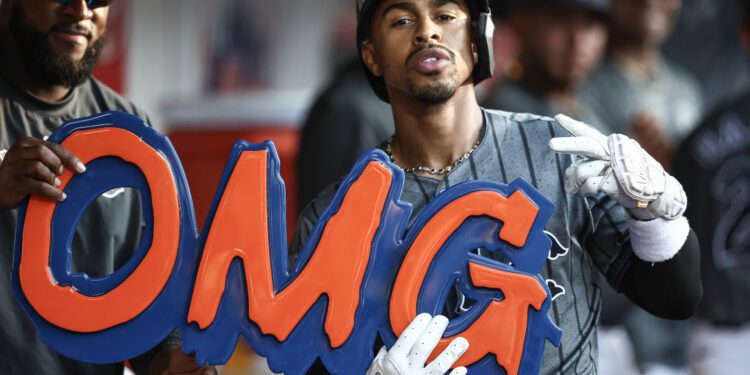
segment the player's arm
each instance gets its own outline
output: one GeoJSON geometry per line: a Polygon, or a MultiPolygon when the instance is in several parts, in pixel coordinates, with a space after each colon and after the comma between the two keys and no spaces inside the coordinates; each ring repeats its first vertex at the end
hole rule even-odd
{"type": "Polygon", "coordinates": [[[699,249],[696,239],[683,215],[688,201],[680,183],[664,171],[663,167],[630,138],[617,134],[607,137],[587,125],[563,116],[556,116],[558,122],[575,136],[550,140],[550,146],[554,151],[584,156],[584,160],[571,166],[566,172],[565,190],[588,198],[603,193],[623,207],[629,216],[625,221],[629,236],[620,246],[630,246],[634,255],[626,266],[619,285],[621,290],[640,306],[658,316],[675,319],[683,319],[691,316],[702,294],[699,249]]]}
{"type": "Polygon", "coordinates": [[[647,262],[637,257],[633,257],[620,285],[620,290],[625,294],[635,303],[654,315],[669,319],[687,319],[692,315],[702,296],[702,287],[700,271],[700,253],[697,237],[691,230],[685,243],[672,259],[661,262],[647,262]]]}

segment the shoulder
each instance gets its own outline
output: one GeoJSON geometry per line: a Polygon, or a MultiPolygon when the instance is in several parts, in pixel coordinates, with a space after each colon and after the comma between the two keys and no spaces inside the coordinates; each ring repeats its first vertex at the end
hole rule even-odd
{"type": "Polygon", "coordinates": [[[512,112],[503,111],[499,110],[485,109],[485,111],[491,120],[489,125],[495,127],[496,129],[505,128],[505,131],[515,131],[548,133],[554,137],[571,135],[568,131],[561,127],[557,121],[552,117],[528,113],[512,112]]]}
{"type": "Polygon", "coordinates": [[[79,87],[81,98],[80,105],[90,108],[92,111],[101,112],[112,110],[120,111],[132,114],[148,121],[148,116],[146,112],[95,78],[91,76],[86,82],[79,87]]]}

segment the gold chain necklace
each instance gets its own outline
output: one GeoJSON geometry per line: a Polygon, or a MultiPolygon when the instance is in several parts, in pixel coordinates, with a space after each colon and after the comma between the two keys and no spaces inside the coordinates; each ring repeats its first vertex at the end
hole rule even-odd
{"type": "MultiPolygon", "coordinates": [[[[421,172],[430,174],[443,176],[448,174],[452,169],[472,155],[473,153],[478,147],[481,142],[481,135],[476,143],[462,156],[449,165],[442,168],[433,168],[422,166],[417,166],[408,168],[404,168],[404,172],[408,173],[421,172]]],[[[395,160],[392,150],[391,143],[392,145],[393,136],[391,136],[385,144],[385,151],[389,157],[391,162],[398,165],[398,164],[395,160]]]]}

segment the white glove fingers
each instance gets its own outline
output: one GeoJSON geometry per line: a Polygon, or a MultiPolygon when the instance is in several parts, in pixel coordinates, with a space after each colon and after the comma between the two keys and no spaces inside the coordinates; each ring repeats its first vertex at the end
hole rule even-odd
{"type": "Polygon", "coordinates": [[[424,313],[417,316],[404,331],[390,350],[390,355],[394,357],[406,357],[411,351],[414,345],[420,337],[422,333],[431,321],[431,314],[424,313]]]}
{"type": "Polygon", "coordinates": [[[374,359],[375,361],[380,360],[382,360],[388,353],[388,352],[385,346],[382,346],[374,359]]]}
{"type": "Polygon", "coordinates": [[[465,375],[467,374],[467,370],[466,367],[458,367],[451,371],[452,372],[448,375],[465,375]]]}
{"type": "Polygon", "coordinates": [[[578,192],[580,188],[580,186],[577,182],[576,174],[578,165],[573,165],[569,167],[565,170],[564,188],[565,192],[569,194],[574,194],[578,192]]]}
{"type": "Polygon", "coordinates": [[[603,134],[589,125],[585,123],[575,120],[563,114],[559,114],[554,117],[560,125],[574,135],[580,137],[587,137],[592,139],[605,146],[608,138],[603,134]]]}
{"type": "Polygon", "coordinates": [[[577,193],[581,187],[588,179],[605,175],[609,169],[609,162],[598,160],[586,162],[572,165],[566,170],[565,174],[564,187],[566,192],[570,194],[577,193]]]}
{"type": "Polygon", "coordinates": [[[581,185],[580,190],[580,195],[584,197],[589,197],[595,195],[599,192],[600,188],[604,181],[605,177],[593,177],[588,179],[581,185]]]}
{"type": "Polygon", "coordinates": [[[370,366],[366,372],[366,375],[377,375],[394,374],[398,374],[398,368],[396,363],[388,358],[388,352],[385,347],[381,347],[378,353],[372,362],[370,366]]]}
{"type": "Polygon", "coordinates": [[[428,374],[443,374],[448,371],[453,364],[465,353],[469,346],[468,341],[462,337],[458,337],[452,341],[440,355],[427,366],[428,374]]]}
{"type": "Polygon", "coordinates": [[[600,186],[599,189],[606,194],[611,197],[617,195],[624,195],[615,175],[612,172],[603,177],[605,177],[600,186]]]}
{"type": "Polygon", "coordinates": [[[448,327],[449,320],[445,317],[441,315],[437,315],[432,318],[427,326],[421,334],[419,338],[414,345],[409,355],[410,367],[419,366],[419,368],[423,368],[425,363],[440,340],[444,331],[448,327]]]}
{"type": "Polygon", "coordinates": [[[607,147],[596,141],[590,138],[580,137],[559,137],[549,140],[549,147],[554,151],[560,153],[580,155],[591,159],[600,160],[609,160],[609,155],[607,147]]]}

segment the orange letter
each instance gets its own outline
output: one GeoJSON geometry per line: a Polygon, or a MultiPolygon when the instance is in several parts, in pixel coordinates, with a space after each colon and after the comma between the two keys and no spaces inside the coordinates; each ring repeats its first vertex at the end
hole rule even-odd
{"type": "MultiPolygon", "coordinates": [[[[126,322],[138,316],[155,300],[168,281],[177,256],[180,234],[180,210],[174,178],[168,162],[162,155],[129,131],[117,128],[96,128],[98,129],[76,131],[61,144],[86,163],[100,157],[115,156],[138,166],[145,176],[151,190],[154,221],[153,239],[151,247],[139,265],[127,279],[107,294],[95,297],[83,295],[70,286],[59,286],[49,271],[50,231],[38,232],[38,228],[51,227],[52,218],[57,202],[31,195],[25,218],[19,274],[21,288],[28,301],[45,320],[57,326],[71,331],[88,333],[104,330],[126,322]]],[[[64,189],[72,177],[72,172],[67,170],[60,178],[62,183],[60,188],[64,189]]]]}
{"type": "MultiPolygon", "coordinates": [[[[390,311],[391,326],[398,336],[417,314],[416,310],[420,289],[432,261],[443,244],[466,219],[473,216],[489,216],[504,222],[499,234],[501,239],[517,247],[523,247],[539,209],[519,190],[507,198],[496,192],[478,191],[466,195],[448,204],[425,225],[412,244],[398,273],[391,298],[390,311]]],[[[492,301],[470,328],[460,334],[471,343],[467,352],[461,357],[455,366],[467,366],[479,360],[489,353],[497,354],[498,363],[510,374],[517,374],[523,350],[529,304],[539,310],[547,294],[537,280],[527,275],[502,271],[470,262],[469,267],[472,280],[475,286],[501,289],[505,297],[502,301],[492,301]]],[[[432,353],[439,353],[448,345],[452,338],[443,339],[432,353]]]]}
{"type": "Polygon", "coordinates": [[[284,290],[277,292],[273,282],[269,242],[267,191],[267,165],[268,151],[242,151],[219,203],[205,244],[188,315],[188,322],[196,322],[204,329],[214,322],[217,309],[225,288],[227,273],[233,258],[239,258],[243,262],[248,295],[248,318],[257,324],[264,334],[271,334],[281,341],[285,341],[289,334],[321,295],[326,294],[329,301],[325,329],[335,349],[347,340],[353,329],[355,312],[359,304],[361,283],[369,261],[373,238],[380,225],[382,212],[392,179],[390,171],[378,162],[370,162],[356,181],[351,185],[338,210],[326,224],[316,249],[303,271],[284,290]]]}

